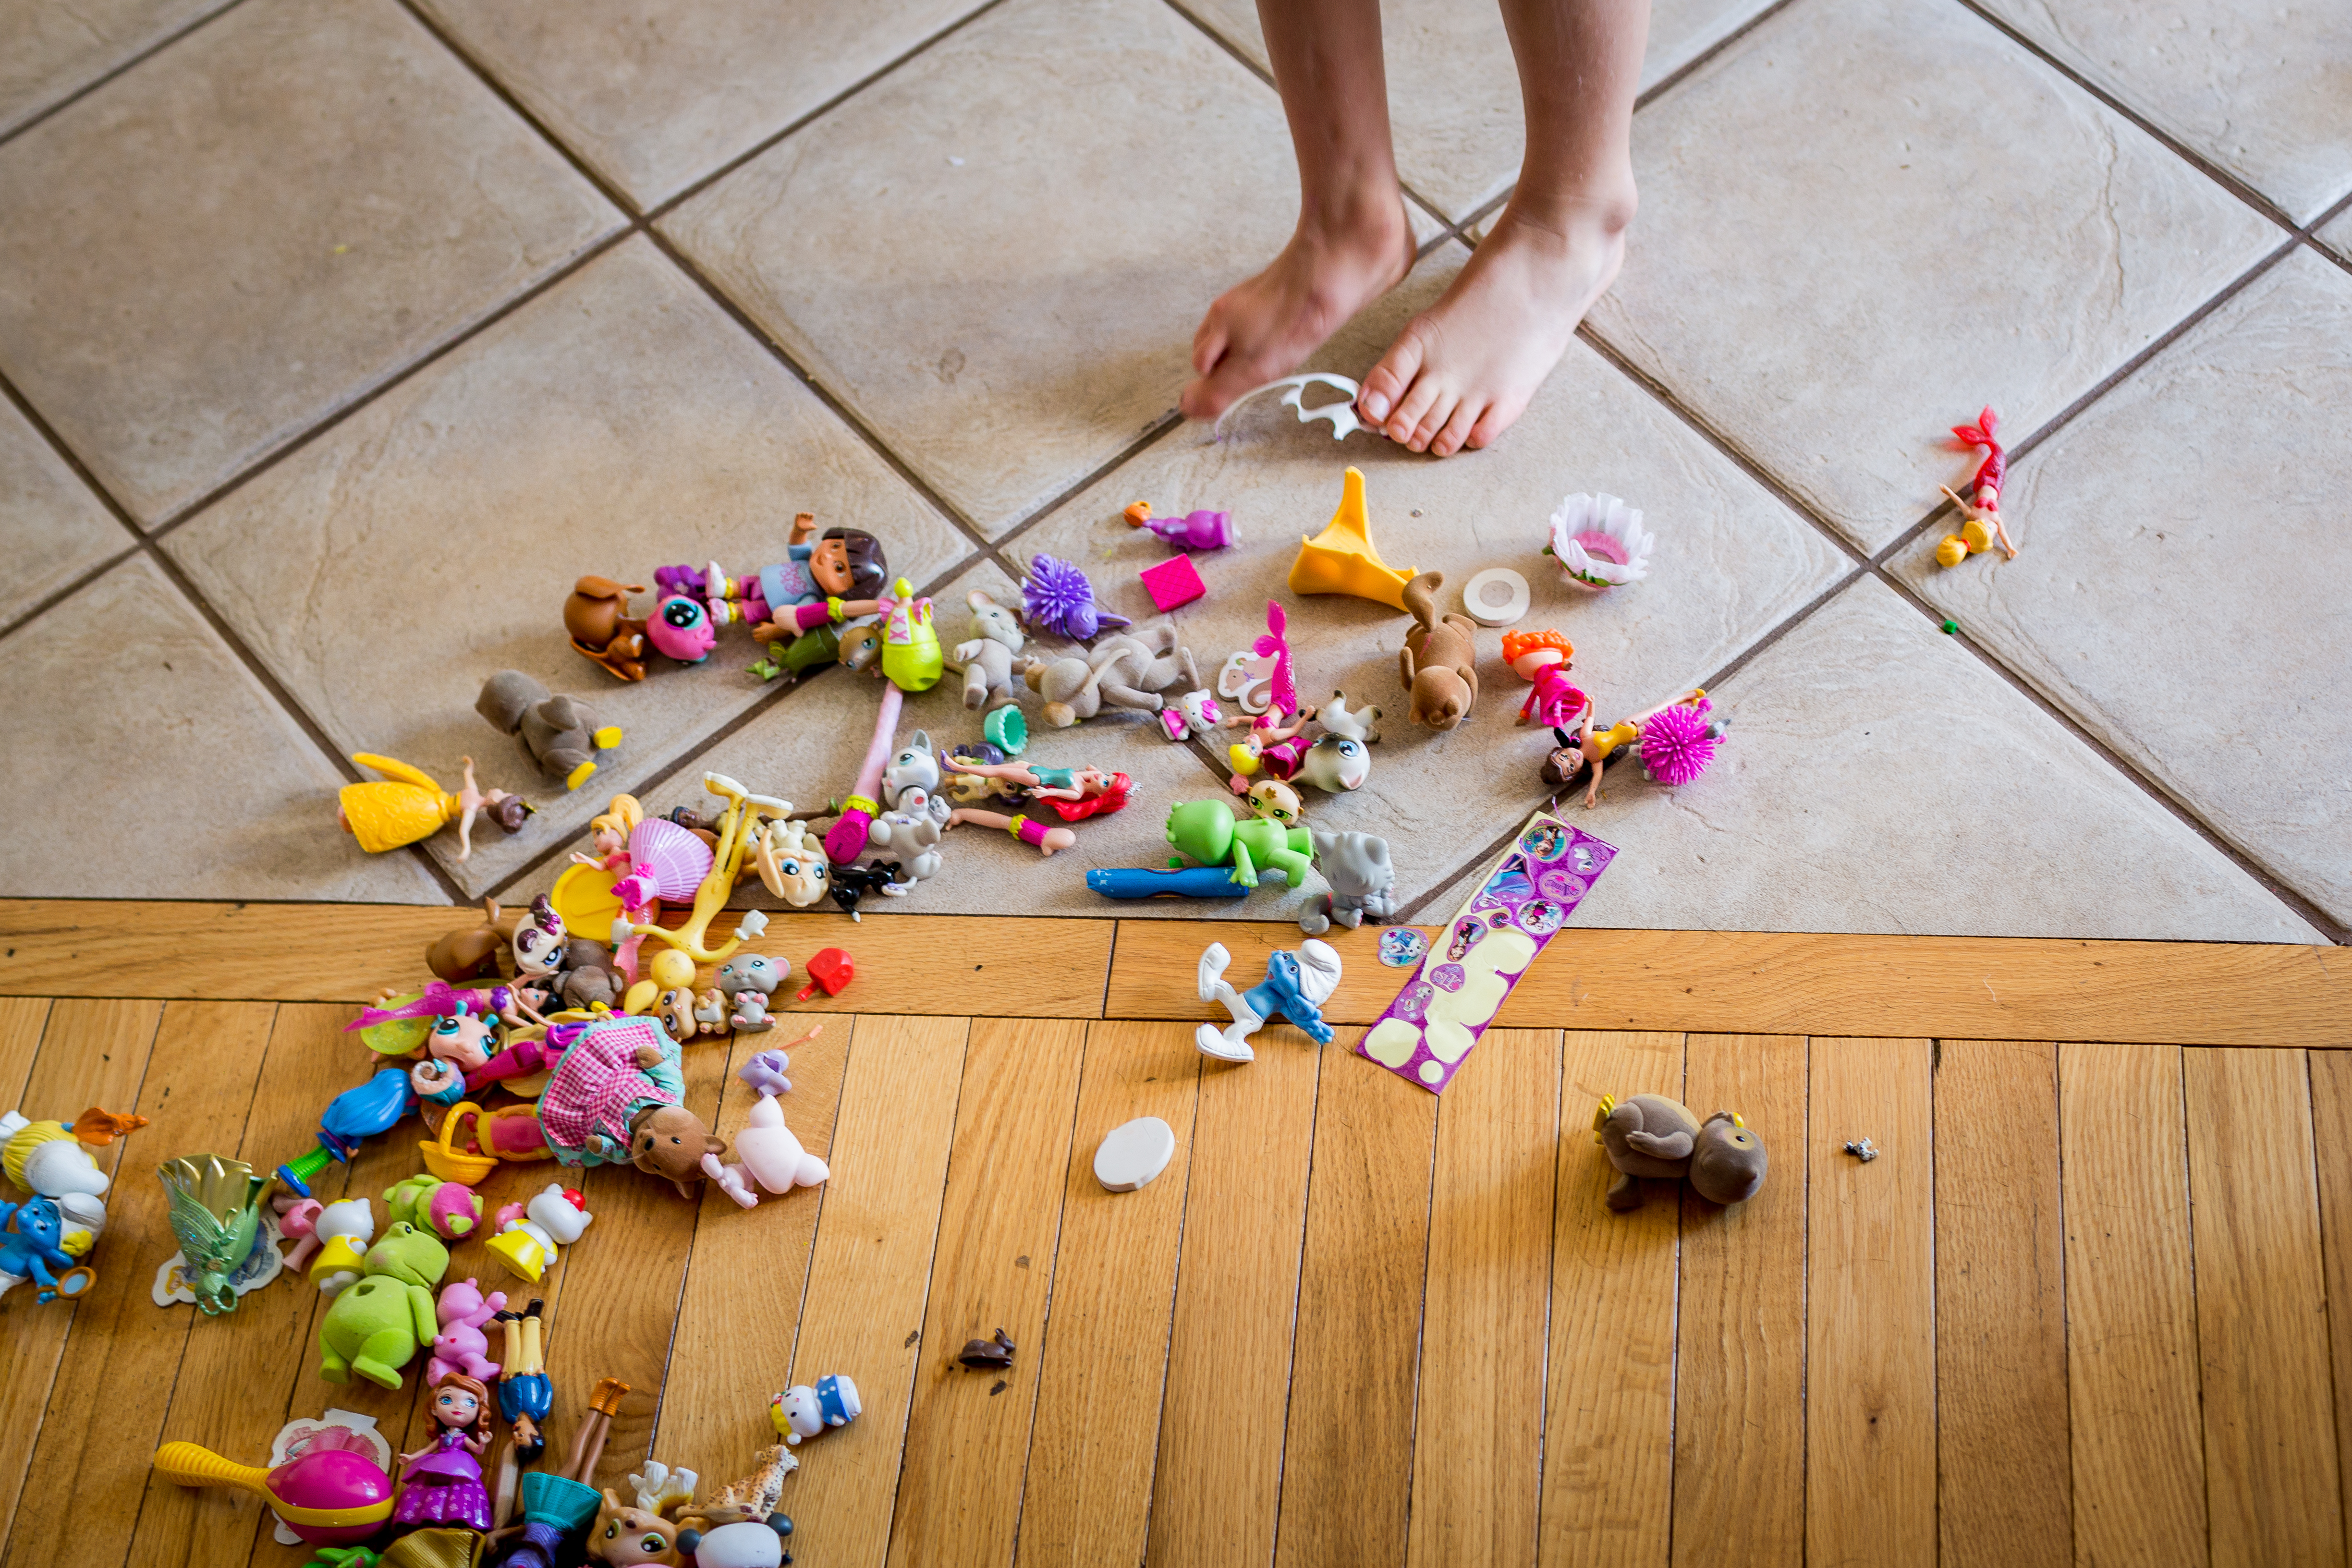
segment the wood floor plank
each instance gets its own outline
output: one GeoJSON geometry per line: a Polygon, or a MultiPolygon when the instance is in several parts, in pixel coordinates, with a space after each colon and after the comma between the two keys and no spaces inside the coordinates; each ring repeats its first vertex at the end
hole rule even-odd
{"type": "Polygon", "coordinates": [[[1721,1108],[1739,1113],[1765,1144],[1769,1162],[1765,1186],[1745,1203],[1722,1209],[1685,1193],[1682,1199],[1672,1548],[1675,1563],[1710,1564],[1723,1561],[1729,1542],[1748,1568],[1799,1563],[1805,1552],[1806,1267],[1809,1134],[1807,1040],[1794,1036],[1693,1035],[1687,1038],[1684,1101],[1703,1116],[1721,1108]]]}
{"type": "Polygon", "coordinates": [[[1938,1532],[1944,1568],[2061,1568],[2073,1558],[2056,1050],[2051,1043],[1946,1040],[1940,1042],[1934,1088],[1934,1168],[1938,1532]]]}
{"type": "Polygon", "coordinates": [[[1058,1239],[1086,1028],[1070,1020],[975,1020],[969,1041],[933,1272],[889,1550],[890,1563],[933,1568],[950,1563],[1003,1563],[1013,1548],[1058,1239]],[[1001,1326],[1019,1347],[1010,1369],[974,1372],[953,1360],[966,1340],[989,1336],[1001,1326]]]}
{"type": "MultiPolygon", "coordinates": [[[[1352,1054],[1355,1031],[1343,1030],[1323,1049],[1276,1545],[1277,1568],[1402,1562],[1411,1495],[1417,1351],[1423,1299],[1437,1100],[1352,1054]]],[[[1288,1047],[1262,1034],[1255,1042],[1259,1057],[1288,1047]]]]}
{"type": "MultiPolygon", "coordinates": [[[[2211,1044],[2341,1047],[2352,1003],[2352,969],[2322,946],[1568,928],[1558,935],[1518,983],[1496,1017],[1500,1026],[2047,1040],[2139,1040],[2211,1044]]],[[[1104,1006],[1108,1017],[1209,1019],[1192,979],[1201,947],[1213,939],[1230,948],[1237,973],[1254,973],[1268,951],[1296,943],[1276,921],[1123,920],[1104,1006]]],[[[1370,1023],[1396,993],[1395,978],[1375,962],[1376,929],[1330,935],[1347,970],[1324,1015],[1335,1024],[1370,1023]]]]}
{"type": "Polygon", "coordinates": [[[1653,1185],[1641,1209],[1621,1215],[1606,1207],[1605,1194],[1616,1174],[1587,1129],[1598,1099],[1654,1092],[1679,1099],[1684,1090],[1684,1038],[1680,1034],[1571,1031],[1565,1038],[1556,1176],[1539,1560],[1545,1568],[1667,1568],[1673,1483],[1679,1199],[1667,1186],[1653,1185]]]}
{"type": "MultiPolygon", "coordinates": [[[[426,946],[451,930],[478,922],[478,911],[436,905],[219,904],[0,899],[0,993],[33,996],[105,996],[365,1002],[388,987],[414,987],[426,946]]],[[[873,1003],[900,1013],[1093,1018],[1100,1015],[1117,922],[1040,917],[932,915],[873,910],[858,924],[836,913],[770,911],[768,929],[746,949],[791,958],[797,967],[820,947],[837,946],[854,954],[858,976],[845,1004],[873,1003]],[[1054,953],[1055,963],[1038,966],[1024,955],[1054,953]],[[982,956],[942,963],[942,954],[982,956]]],[[[823,995],[803,1005],[780,996],[780,1011],[826,1009],[823,995]]],[[[680,924],[686,912],[671,911],[667,923],[680,924]]]]}
{"type": "Polygon", "coordinates": [[[969,1030],[963,1019],[865,1015],[858,1019],[844,1079],[825,1190],[789,1375],[792,1384],[846,1372],[858,1383],[865,1412],[852,1427],[825,1436],[791,1482],[787,1509],[811,1542],[823,1541],[824,1561],[848,1568],[877,1568],[886,1559],[916,1366],[933,1354],[921,1341],[969,1030]]]}
{"type": "Polygon", "coordinates": [[[1237,1563],[1265,1563],[1274,1546],[1320,1054],[1287,1026],[1258,1035],[1257,1061],[1246,1067],[1206,1066],[1200,1081],[1146,1563],[1149,1568],[1220,1568],[1237,1563]]]}
{"type": "Polygon", "coordinates": [[[1815,1039],[1811,1042],[1812,1144],[1808,1251],[1807,1559],[1817,1564],[1931,1561],[1937,1549],[1932,1100],[1930,1040],[1815,1039]],[[1838,1151],[1843,1141],[1867,1134],[1882,1153],[1868,1164],[1838,1151]]]}
{"type": "MultiPolygon", "coordinates": [[[[747,1471],[753,1454],[776,1440],[767,1400],[786,1386],[814,1239],[819,1228],[825,1186],[762,1197],[748,1211],[713,1185],[706,1184],[659,1409],[653,1456],[673,1468],[691,1469],[718,1486],[747,1471]]],[[[787,1047],[792,1090],[778,1098],[787,1126],[809,1153],[830,1161],[842,1084],[859,1024],[853,1015],[808,1015],[769,1032],[733,1036],[717,1132],[733,1143],[759,1096],[739,1075],[755,1053],[787,1047]],[[824,1031],[805,1047],[792,1043],[816,1023],[824,1031]]]]}
{"type": "Polygon", "coordinates": [[[27,1496],[88,1498],[91,1507],[51,1515],[51,1551],[61,1560],[108,1563],[124,1559],[147,1479],[146,1459],[162,1437],[163,1416],[195,1314],[193,1308],[160,1311],[150,1295],[156,1270],[177,1248],[166,1219],[167,1201],[152,1167],[170,1155],[202,1151],[218,1128],[230,1153],[254,1092],[273,1009],[269,1004],[175,1004],[163,1009],[135,1092],[139,1110],[152,1124],[119,1148],[118,1179],[106,1196],[109,1221],[97,1255],[98,1281],[73,1308],[74,1332],[58,1365],[56,1389],[25,1479],[27,1496]]]}
{"type": "Polygon", "coordinates": [[[154,1251],[138,1189],[152,1188],[158,1202],[154,1228],[160,1228],[161,1187],[138,1178],[168,1155],[156,1152],[173,1132],[157,1113],[140,1105],[142,1083],[163,1009],[160,1003],[140,1001],[72,1001],[53,1006],[24,1089],[21,1108],[29,1118],[71,1120],[91,1103],[149,1114],[157,1124],[94,1152],[100,1166],[121,1178],[106,1197],[109,1223],[92,1256],[98,1281],[80,1301],[38,1303],[28,1283],[0,1299],[0,1331],[7,1348],[8,1376],[0,1379],[0,1539],[9,1542],[6,1562],[16,1564],[47,1563],[79,1527],[51,1504],[62,1494],[26,1490],[27,1469],[37,1460],[54,1469],[78,1459],[81,1444],[63,1433],[79,1414],[86,1434],[89,1414],[77,1387],[57,1379],[73,1331],[79,1327],[93,1344],[76,1354],[104,1356],[101,1336],[127,1291],[146,1292],[154,1269],[174,1248],[154,1251]],[[44,1413],[60,1417],[59,1432],[52,1436],[44,1413]],[[110,1303],[81,1322],[83,1312],[101,1302],[110,1303]],[[19,1516],[25,1496],[39,1506],[19,1516]],[[127,1168],[121,1161],[127,1148],[135,1155],[127,1168]]]}
{"type": "Polygon", "coordinates": [[[1536,1562],[1539,1507],[1546,1337],[1560,1103],[1561,1040],[1556,1030],[1491,1030],[1482,1037],[1476,1062],[1440,1102],[1432,1191],[1407,1563],[1433,1568],[1499,1568],[1536,1562]]]}
{"type": "Polygon", "coordinates": [[[2075,1562],[2086,1568],[2119,1568],[2137,1563],[2200,1563],[2208,1560],[2206,1497],[2180,1053],[2176,1046],[2063,1043],[2059,1050],[2062,1185],[2065,1234],[2067,1357],[2075,1562]]]}
{"type": "Polygon", "coordinates": [[[2306,1061],[2302,1051],[2191,1049],[2183,1053],[2211,1552],[2216,1564],[2341,1564],[2345,1552],[2306,1061]]]}
{"type": "Polygon", "coordinates": [[[1088,1027],[1082,1082],[1069,1156],[1051,1314],[1041,1348],[1035,1418],[1019,1529],[1017,1562],[1022,1565],[1137,1563],[1143,1556],[1166,1373],[1170,1327],[1202,1059],[1186,1025],[1097,1022],[1088,1027]],[[1160,1117],[1177,1134],[1177,1153],[1161,1175],[1139,1192],[1108,1193],[1095,1178],[1092,1160],[1105,1133],[1146,1114],[1160,1117]]]}
{"type": "Polygon", "coordinates": [[[18,1105],[33,1066],[51,1005],[47,998],[0,998],[0,1105],[12,1110],[18,1105]]]}
{"type": "Polygon", "coordinates": [[[2309,1053],[2315,1139],[2328,1311],[2338,1463],[2347,1497],[2352,1497],[2352,1051],[2315,1051],[2309,1053]]]}

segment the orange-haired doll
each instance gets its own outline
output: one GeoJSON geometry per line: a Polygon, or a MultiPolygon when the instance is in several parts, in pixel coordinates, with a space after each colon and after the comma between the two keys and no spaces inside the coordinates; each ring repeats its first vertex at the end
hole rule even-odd
{"type": "Polygon", "coordinates": [[[1572,666],[1573,644],[1557,631],[1506,632],[1502,642],[1504,658],[1520,677],[1530,682],[1533,689],[1518,713],[1517,725],[1569,727],[1589,706],[1587,695],[1568,681],[1567,671],[1572,666]]]}

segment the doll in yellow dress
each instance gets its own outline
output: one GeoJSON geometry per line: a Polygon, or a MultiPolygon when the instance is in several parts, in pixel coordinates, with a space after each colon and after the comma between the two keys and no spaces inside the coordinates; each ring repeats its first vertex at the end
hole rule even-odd
{"type": "Polygon", "coordinates": [[[470,858],[470,834],[477,816],[484,812],[509,833],[519,830],[533,808],[522,799],[501,789],[479,790],[471,757],[461,758],[465,779],[461,789],[452,794],[419,768],[383,756],[353,753],[353,761],[388,776],[383,779],[348,784],[340,790],[338,821],[369,853],[382,852],[422,841],[452,821],[458,823],[461,847],[459,862],[470,858]]]}

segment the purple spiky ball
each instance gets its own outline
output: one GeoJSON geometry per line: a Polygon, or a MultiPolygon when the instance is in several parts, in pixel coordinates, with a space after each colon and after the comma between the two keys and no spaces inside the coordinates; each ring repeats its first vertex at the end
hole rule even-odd
{"type": "Polygon", "coordinates": [[[1643,725],[1640,753],[1645,772],[1655,781],[1675,788],[1696,779],[1714,758],[1718,744],[1706,716],[1710,705],[1704,698],[1695,705],[1677,704],[1659,711],[1643,725]]]}
{"type": "Polygon", "coordinates": [[[1032,625],[1051,630],[1069,639],[1081,641],[1092,638],[1106,626],[1128,626],[1129,620],[1104,612],[1097,606],[1090,581],[1076,565],[1040,552],[1034,557],[1023,589],[1026,616],[1032,625]]]}

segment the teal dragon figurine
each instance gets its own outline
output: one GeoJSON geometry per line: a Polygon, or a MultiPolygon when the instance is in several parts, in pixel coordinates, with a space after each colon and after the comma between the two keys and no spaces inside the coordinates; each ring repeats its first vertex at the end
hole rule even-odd
{"type": "Polygon", "coordinates": [[[198,1307],[209,1316],[233,1311],[236,1298],[230,1277],[252,1252],[260,1228],[259,1203],[270,1178],[256,1175],[247,1163],[213,1155],[177,1157],[157,1168],[168,1197],[168,1222],[183,1248],[198,1307]]]}

